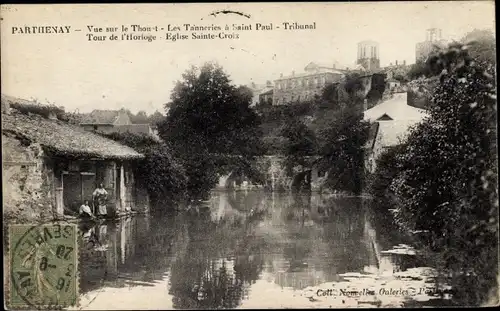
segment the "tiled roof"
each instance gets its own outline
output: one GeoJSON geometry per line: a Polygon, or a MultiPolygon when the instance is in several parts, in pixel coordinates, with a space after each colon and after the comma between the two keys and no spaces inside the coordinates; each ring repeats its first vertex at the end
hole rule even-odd
{"type": "Polygon", "coordinates": [[[120,111],[118,110],[93,110],[90,114],[85,114],[82,120],[81,124],[113,124],[119,115],[120,111]]]}
{"type": "MultiPolygon", "coordinates": [[[[21,113],[12,108],[9,114],[2,113],[2,133],[15,135],[40,144],[47,149],[57,155],[64,156],[76,156],[92,158],[113,159],[130,159],[141,158],[144,156],[129,147],[112,140],[93,133],[84,131],[81,127],[58,120],[52,120],[36,114],[28,114],[21,113]]],[[[4,96],[1,100],[4,101],[4,96]]]]}
{"type": "Polygon", "coordinates": [[[369,109],[364,112],[364,119],[371,122],[378,121],[376,120],[385,114],[396,121],[411,120],[421,121],[426,115],[426,111],[422,109],[417,108],[407,105],[407,92],[404,93],[398,93],[394,94],[394,97],[387,100],[369,109]]]}
{"type": "Polygon", "coordinates": [[[261,93],[259,94],[262,95],[268,95],[273,94],[274,88],[270,88],[266,90],[265,90],[261,93]]]}

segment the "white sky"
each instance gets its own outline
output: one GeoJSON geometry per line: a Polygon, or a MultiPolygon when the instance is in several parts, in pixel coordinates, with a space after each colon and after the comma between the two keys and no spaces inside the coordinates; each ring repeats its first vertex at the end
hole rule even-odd
{"type": "MultiPolygon", "coordinates": [[[[374,40],[380,43],[381,66],[397,60],[413,64],[415,57],[415,43],[425,40],[425,29],[432,27],[441,28],[445,39],[458,38],[475,28],[494,30],[494,3],[489,1],[451,2],[310,3],[185,4],[73,5],[33,5],[3,6],[1,27],[2,93],[28,99],[32,98],[66,107],[67,111],[87,112],[93,109],[116,109],[124,107],[134,112],[145,110],[150,114],[157,109],[163,112],[163,104],[169,101],[174,83],[191,64],[200,65],[206,61],[218,61],[236,84],[259,83],[278,78],[281,72],[286,76],[293,70],[300,73],[310,60],[329,63],[335,61],[347,65],[353,65],[356,57],[357,42],[364,40],[374,40]],[[286,22],[317,23],[316,31],[288,31],[282,30],[240,32],[240,40],[201,40],[141,42],[88,42],[85,36],[87,25],[104,27],[137,24],[165,27],[170,24],[224,25],[228,23],[271,23],[277,25],[286,22]],[[68,25],[83,31],[62,35],[12,35],[12,26],[68,25]],[[210,15],[213,11],[231,10],[249,14],[251,19],[233,14],[210,15]]],[[[157,32],[158,37],[165,32],[157,32]]]]}

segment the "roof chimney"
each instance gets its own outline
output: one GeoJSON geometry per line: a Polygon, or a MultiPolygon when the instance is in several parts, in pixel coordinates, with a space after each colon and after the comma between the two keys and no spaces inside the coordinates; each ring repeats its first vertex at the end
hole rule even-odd
{"type": "Polygon", "coordinates": [[[404,60],[403,63],[403,65],[406,65],[406,60],[404,60]]]}
{"type": "Polygon", "coordinates": [[[280,78],[283,78],[283,73],[280,73],[280,78]]]}
{"type": "Polygon", "coordinates": [[[395,63],[396,67],[398,64],[398,60],[396,60],[395,63]]]}
{"type": "Polygon", "coordinates": [[[292,71],[292,76],[295,76],[295,71],[292,71]]]}

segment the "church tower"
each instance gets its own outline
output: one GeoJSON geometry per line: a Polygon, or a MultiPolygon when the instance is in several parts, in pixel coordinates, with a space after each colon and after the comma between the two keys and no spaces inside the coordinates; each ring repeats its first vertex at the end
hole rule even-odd
{"type": "Polygon", "coordinates": [[[356,64],[363,66],[366,70],[371,71],[377,71],[380,67],[379,49],[379,45],[376,41],[363,41],[358,43],[357,58],[356,64]]]}

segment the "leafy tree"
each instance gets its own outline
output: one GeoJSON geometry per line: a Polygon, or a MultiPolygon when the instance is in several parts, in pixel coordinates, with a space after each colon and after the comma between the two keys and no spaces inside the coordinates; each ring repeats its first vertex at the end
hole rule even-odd
{"type": "Polygon", "coordinates": [[[285,166],[289,174],[292,175],[292,169],[296,166],[307,166],[308,164],[306,157],[312,156],[317,153],[317,141],[314,133],[305,123],[295,116],[290,116],[285,123],[281,130],[281,136],[285,138],[286,141],[283,147],[283,152],[286,156],[285,161],[285,166]]]}
{"type": "Polygon", "coordinates": [[[148,123],[152,125],[156,126],[160,123],[165,119],[165,116],[158,111],[156,110],[155,112],[148,117],[148,123]]]}
{"type": "Polygon", "coordinates": [[[324,87],[322,91],[321,98],[322,103],[320,103],[320,106],[325,107],[325,106],[334,109],[338,109],[341,101],[340,88],[340,84],[338,83],[329,83],[324,87]]]}
{"type": "Polygon", "coordinates": [[[406,78],[405,76],[401,74],[397,74],[393,76],[394,80],[398,81],[402,83],[408,82],[407,76],[406,78]]]}
{"type": "Polygon", "coordinates": [[[182,75],[182,81],[178,81],[171,95],[171,101],[165,108],[169,108],[167,116],[159,125],[160,136],[170,145],[174,153],[181,161],[186,169],[188,180],[188,190],[191,195],[206,195],[215,185],[219,174],[229,170],[232,159],[229,155],[241,157],[250,161],[256,156],[263,153],[261,141],[260,118],[250,107],[251,99],[243,88],[238,88],[231,84],[229,77],[218,64],[207,63],[198,70],[195,66],[188,70],[182,75]]]}
{"type": "Polygon", "coordinates": [[[427,77],[431,74],[430,70],[427,66],[425,60],[417,60],[417,62],[411,66],[410,70],[408,72],[408,76],[410,80],[419,79],[417,78],[423,77],[427,77]]]}
{"type": "Polygon", "coordinates": [[[386,75],[384,74],[373,74],[371,77],[371,84],[366,96],[366,100],[368,101],[369,107],[372,107],[382,99],[385,89],[386,85],[385,81],[386,79],[386,75]]]}
{"type": "Polygon", "coordinates": [[[237,92],[239,93],[241,97],[244,102],[250,102],[251,104],[253,97],[253,92],[249,87],[242,85],[237,88],[237,92]]]}
{"type": "Polygon", "coordinates": [[[361,78],[361,74],[357,73],[351,73],[346,76],[345,82],[340,85],[347,92],[348,97],[343,100],[346,100],[349,106],[360,104],[362,103],[364,98],[359,94],[363,92],[363,84],[361,78]]]}
{"type": "Polygon", "coordinates": [[[110,134],[101,134],[107,137],[130,147],[145,155],[144,159],[137,162],[134,168],[134,172],[138,182],[145,185],[154,206],[158,206],[158,203],[180,200],[186,191],[187,184],[187,180],[184,169],[178,161],[172,157],[172,153],[167,145],[154,139],[148,135],[131,133],[119,133],[115,132],[110,134]]]}
{"type": "Polygon", "coordinates": [[[358,107],[350,107],[336,111],[331,120],[327,122],[325,127],[319,129],[318,138],[320,142],[320,151],[321,159],[319,163],[321,169],[328,172],[328,176],[327,185],[333,189],[346,191],[357,194],[361,192],[363,184],[364,154],[363,147],[368,137],[369,126],[368,122],[363,121],[363,115],[358,107]]]}
{"type": "Polygon", "coordinates": [[[140,111],[136,114],[134,114],[129,110],[127,110],[127,112],[132,123],[133,124],[147,124],[148,122],[148,117],[146,112],[144,111],[140,111]]]}
{"type": "Polygon", "coordinates": [[[395,164],[399,172],[391,184],[391,191],[395,196],[397,205],[396,218],[406,230],[428,230],[432,238],[431,250],[441,253],[446,268],[456,273],[453,282],[458,291],[455,296],[460,303],[477,305],[483,303],[492,289],[497,289],[498,257],[498,211],[496,137],[496,90],[493,64],[477,61],[469,55],[467,46],[455,43],[428,60],[427,64],[432,74],[439,75],[439,83],[434,91],[428,119],[414,128],[395,164]]]}
{"type": "Polygon", "coordinates": [[[496,51],[495,36],[491,30],[479,30],[475,29],[464,36],[460,41],[461,43],[465,44],[469,44],[469,55],[477,61],[482,62],[486,62],[492,64],[496,64],[496,51]]]}

